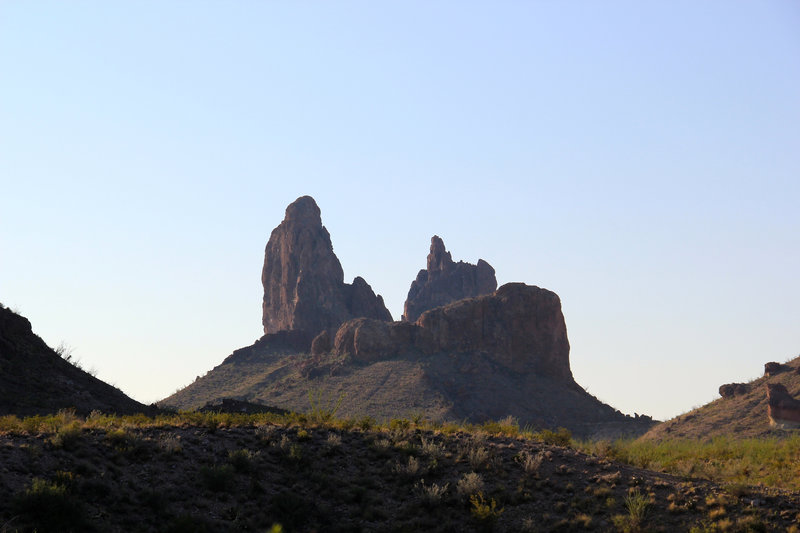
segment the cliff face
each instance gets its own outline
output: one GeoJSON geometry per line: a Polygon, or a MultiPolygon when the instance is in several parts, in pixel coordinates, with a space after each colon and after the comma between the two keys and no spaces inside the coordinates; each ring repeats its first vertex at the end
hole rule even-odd
{"type": "Polygon", "coordinates": [[[567,382],[573,381],[569,363],[569,346],[566,327],[558,296],[551,291],[519,283],[510,283],[491,294],[463,300],[425,312],[415,324],[400,322],[390,324],[368,319],[360,319],[349,321],[340,327],[334,342],[334,352],[339,355],[349,354],[358,361],[367,362],[412,352],[427,354],[440,353],[483,353],[508,370],[521,374],[534,374],[567,382]]]}
{"type": "Polygon", "coordinates": [[[463,299],[491,293],[496,289],[497,283],[494,269],[486,262],[481,259],[474,265],[461,261],[454,263],[440,236],[433,236],[431,240],[430,252],[427,258],[427,268],[419,271],[417,277],[412,283],[404,307],[403,321],[414,322],[425,311],[463,299]]]}
{"type": "Polygon", "coordinates": [[[287,207],[285,218],[272,232],[265,250],[265,258],[262,274],[264,293],[262,311],[262,322],[265,334],[297,330],[315,335],[324,330],[335,330],[343,322],[349,319],[362,316],[382,320],[391,320],[391,316],[385,306],[381,297],[375,295],[370,286],[361,278],[357,276],[352,285],[344,283],[342,266],[333,251],[329,233],[322,224],[319,209],[312,197],[303,196],[287,207]]]}

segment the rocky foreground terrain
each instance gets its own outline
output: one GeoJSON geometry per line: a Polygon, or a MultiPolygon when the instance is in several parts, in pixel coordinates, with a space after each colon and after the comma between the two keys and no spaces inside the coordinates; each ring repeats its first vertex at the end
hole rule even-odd
{"type": "Polygon", "coordinates": [[[667,531],[797,531],[800,494],[738,485],[721,485],[638,469],[570,449],[568,437],[561,433],[522,434],[511,421],[465,430],[454,425],[431,425],[400,418],[379,428],[370,420],[313,422],[311,418],[204,414],[194,413],[154,421],[143,417],[111,418],[96,414],[83,421],[67,415],[24,421],[0,417],[0,529],[4,531],[200,532],[251,531],[667,531]]]}

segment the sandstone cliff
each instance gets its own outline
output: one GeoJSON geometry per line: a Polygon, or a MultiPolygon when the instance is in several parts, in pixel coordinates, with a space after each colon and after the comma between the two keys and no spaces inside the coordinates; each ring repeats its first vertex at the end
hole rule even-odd
{"type": "Polygon", "coordinates": [[[434,235],[431,240],[430,252],[427,258],[427,268],[419,271],[416,279],[412,283],[404,307],[403,321],[414,322],[425,311],[463,299],[491,293],[496,289],[497,283],[494,269],[480,258],[476,266],[462,261],[454,262],[440,237],[434,235]]]}
{"type": "Polygon", "coordinates": [[[381,296],[376,296],[369,285],[360,277],[356,277],[352,285],[344,283],[342,266],[333,251],[329,233],[322,224],[319,208],[311,197],[304,195],[287,207],[284,220],[272,232],[265,250],[265,258],[262,274],[262,282],[264,290],[262,319],[265,335],[286,330],[303,331],[313,336],[324,330],[335,330],[342,322],[355,317],[367,317],[382,320],[391,320],[391,316],[384,304],[381,296]]]}

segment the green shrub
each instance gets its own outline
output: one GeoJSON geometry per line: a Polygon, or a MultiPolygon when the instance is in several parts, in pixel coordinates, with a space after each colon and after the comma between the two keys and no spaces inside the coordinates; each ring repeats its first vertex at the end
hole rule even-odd
{"type": "Polygon", "coordinates": [[[538,438],[546,444],[559,446],[570,447],[572,440],[571,432],[567,429],[562,427],[557,429],[555,432],[547,429],[545,429],[538,433],[538,438]]]}

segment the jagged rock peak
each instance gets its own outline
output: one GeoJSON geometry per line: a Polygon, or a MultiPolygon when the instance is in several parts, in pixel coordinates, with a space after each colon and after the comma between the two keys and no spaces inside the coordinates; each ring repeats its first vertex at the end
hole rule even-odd
{"type": "Polygon", "coordinates": [[[285,217],[284,221],[300,223],[305,223],[316,226],[322,226],[321,217],[321,212],[314,199],[310,196],[301,196],[286,208],[285,217]]]}
{"type": "Polygon", "coordinates": [[[430,252],[427,258],[427,269],[419,271],[416,279],[412,283],[404,307],[403,321],[414,322],[424,311],[463,299],[491,293],[498,287],[494,269],[485,261],[481,259],[474,265],[462,261],[454,262],[443,241],[438,235],[434,235],[431,240],[430,252]]]}
{"type": "Polygon", "coordinates": [[[302,196],[287,207],[284,220],[272,232],[266,247],[262,278],[264,293],[262,309],[262,321],[265,335],[282,331],[303,331],[313,336],[324,330],[335,330],[343,322],[352,318],[365,317],[391,321],[391,317],[381,297],[375,295],[370,286],[358,276],[352,285],[344,283],[341,264],[334,253],[329,233],[322,224],[320,210],[313,198],[309,196],[302,196]]]}
{"type": "Polygon", "coordinates": [[[437,274],[446,272],[451,269],[454,264],[451,255],[446,249],[443,241],[439,236],[434,235],[431,240],[430,252],[427,258],[427,271],[429,279],[433,276],[437,274]]]}

